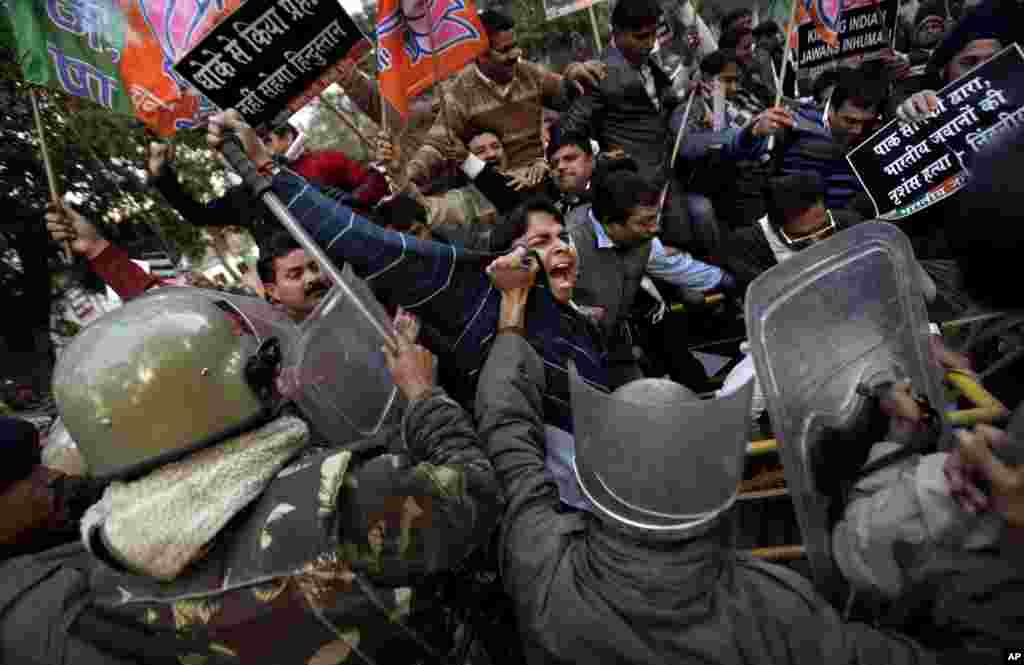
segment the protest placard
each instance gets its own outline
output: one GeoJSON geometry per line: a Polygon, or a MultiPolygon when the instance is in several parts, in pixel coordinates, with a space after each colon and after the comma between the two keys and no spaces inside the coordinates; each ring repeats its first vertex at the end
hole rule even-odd
{"type": "Polygon", "coordinates": [[[551,20],[586,9],[596,4],[600,0],[544,0],[545,15],[547,20],[551,20]]]}
{"type": "Polygon", "coordinates": [[[286,108],[294,112],[338,78],[336,64],[347,56],[354,57],[369,48],[369,43],[356,25],[336,0],[271,0],[267,2],[246,2],[226,18],[174,65],[174,69],[211,102],[221,109],[236,108],[252,126],[270,122],[286,108]]]}
{"type": "Polygon", "coordinates": [[[1024,51],[1015,43],[985,63],[939,91],[939,109],[922,123],[906,123],[896,120],[887,124],[850,152],[847,158],[857,176],[874,203],[877,217],[887,220],[897,220],[924,209],[958,191],[966,183],[971,156],[1002,135],[1024,125],[1024,51]]]}
{"type": "Polygon", "coordinates": [[[868,4],[845,2],[842,16],[838,24],[839,46],[835,48],[824,41],[812,21],[798,26],[797,63],[800,79],[811,83],[825,70],[847,63],[859,62],[893,46],[898,16],[899,0],[882,0],[868,4]]]}

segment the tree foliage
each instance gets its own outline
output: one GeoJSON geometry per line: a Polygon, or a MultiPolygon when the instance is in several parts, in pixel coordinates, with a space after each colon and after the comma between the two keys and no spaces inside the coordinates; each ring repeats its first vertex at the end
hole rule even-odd
{"type": "Polygon", "coordinates": [[[373,159],[371,149],[353,128],[353,126],[366,137],[374,137],[377,131],[376,125],[352,104],[343,93],[335,88],[327,91],[323,95],[324,99],[334,110],[314,99],[309,122],[306,130],[308,144],[311,148],[338,150],[355,160],[366,162],[373,159]],[[343,114],[348,124],[338,115],[343,114]]]}
{"type": "MultiPolygon", "coordinates": [[[[140,250],[162,250],[171,255],[205,256],[207,243],[198,229],[184,222],[145,182],[145,146],[150,137],[143,126],[133,118],[114,114],[93,103],[56,90],[35,88],[25,82],[18,63],[17,44],[5,4],[0,0],[0,199],[6,203],[0,222],[0,308],[20,315],[0,329],[0,341],[19,358],[49,352],[49,318],[56,286],[72,282],[97,287],[101,286],[82,261],[67,267],[46,232],[43,218],[46,204],[51,199],[30,99],[34,91],[39,102],[46,140],[59,188],[112,242],[140,250]]],[[[213,160],[201,132],[182,133],[174,138],[179,147],[178,171],[187,189],[204,201],[217,193],[223,179],[211,178],[213,160]]],[[[8,356],[4,374],[12,372],[8,356]]],[[[26,371],[36,370],[29,359],[26,371]]]]}
{"type": "MultiPolygon", "coordinates": [[[[513,17],[516,22],[516,30],[517,44],[527,52],[529,58],[536,61],[543,60],[564,41],[569,40],[573,34],[583,37],[584,43],[584,54],[588,57],[597,57],[589,11],[583,10],[550,21],[546,19],[543,0],[506,0],[500,4],[503,11],[513,17]]],[[[609,42],[609,15],[607,2],[598,2],[593,7],[603,47],[607,47],[609,42]]]]}

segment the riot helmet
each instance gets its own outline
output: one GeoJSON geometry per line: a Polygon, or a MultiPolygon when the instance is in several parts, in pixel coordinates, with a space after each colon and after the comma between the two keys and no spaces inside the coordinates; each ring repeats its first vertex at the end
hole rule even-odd
{"type": "Polygon", "coordinates": [[[60,416],[72,439],[76,442],[92,475],[105,478],[132,477],[262,423],[272,415],[272,373],[251,371],[261,354],[274,356],[280,343],[288,344],[296,329],[283,314],[258,299],[190,288],[164,288],[138,298],[99,319],[77,335],[60,358],[54,373],[53,390],[60,416]]]}
{"type": "Polygon", "coordinates": [[[574,364],[570,363],[572,408],[576,441],[575,469],[579,483],[599,515],[617,525],[649,533],[680,534],[713,520],[734,502],[742,475],[749,432],[749,414],[753,381],[749,380],[732,393],[715,399],[702,400],[680,384],[661,379],[641,379],[627,384],[608,395],[582,381],[574,364]]]}

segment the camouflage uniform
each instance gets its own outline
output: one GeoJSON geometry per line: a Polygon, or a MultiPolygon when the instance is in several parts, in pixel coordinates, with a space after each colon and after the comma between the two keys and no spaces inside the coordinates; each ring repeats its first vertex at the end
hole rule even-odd
{"type": "Polygon", "coordinates": [[[131,662],[213,665],[218,663],[307,664],[441,662],[451,645],[430,626],[445,617],[429,582],[457,566],[467,554],[486,541],[497,520],[501,503],[492,467],[481,451],[470,416],[440,389],[410,406],[399,428],[346,449],[312,449],[278,473],[259,498],[221,531],[204,557],[169,584],[114,570],[77,544],[8,562],[0,575],[0,662],[89,664],[131,662]]]}

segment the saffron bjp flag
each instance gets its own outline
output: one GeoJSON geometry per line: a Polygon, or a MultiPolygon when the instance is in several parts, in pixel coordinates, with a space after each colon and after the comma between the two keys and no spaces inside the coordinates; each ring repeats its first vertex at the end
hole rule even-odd
{"type": "Polygon", "coordinates": [[[815,28],[822,41],[838,49],[840,42],[839,29],[843,6],[843,0],[803,0],[804,13],[814,22],[815,28]]]}
{"type": "Polygon", "coordinates": [[[378,7],[378,77],[381,93],[396,110],[404,116],[408,115],[409,99],[423,92],[437,81],[450,76],[489,48],[486,34],[481,24],[472,0],[380,0],[378,7]]]}
{"type": "Polygon", "coordinates": [[[224,18],[240,6],[243,0],[196,0],[190,3],[171,0],[18,0],[11,4],[9,11],[25,78],[28,82],[60,89],[72,95],[89,99],[112,111],[136,116],[158,135],[168,136],[181,129],[193,127],[217,109],[173,71],[172,65],[224,18]]]}

